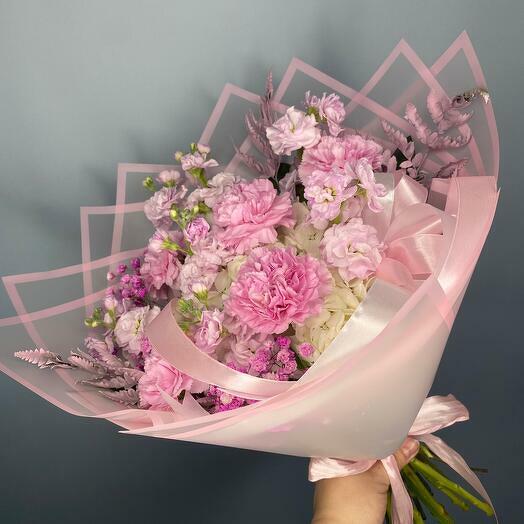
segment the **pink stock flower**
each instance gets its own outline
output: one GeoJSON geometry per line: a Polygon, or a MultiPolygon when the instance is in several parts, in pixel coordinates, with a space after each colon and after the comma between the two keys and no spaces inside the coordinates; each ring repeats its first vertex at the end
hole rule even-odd
{"type": "Polygon", "coordinates": [[[141,340],[144,335],[144,329],[160,312],[160,308],[156,306],[152,308],[145,306],[129,310],[118,319],[114,332],[116,340],[119,346],[125,348],[131,353],[135,355],[139,355],[141,351],[141,340]]]}
{"type": "Polygon", "coordinates": [[[171,397],[175,399],[185,390],[190,390],[193,380],[164,360],[157,354],[153,352],[146,357],[144,367],[144,374],[139,380],[137,388],[140,400],[140,407],[149,409],[170,410],[170,407],[162,397],[161,391],[163,391],[171,397]]]}
{"type": "Polygon", "coordinates": [[[378,198],[386,195],[386,189],[384,185],[376,182],[373,170],[367,159],[362,158],[358,161],[355,167],[353,176],[357,179],[358,186],[360,190],[363,190],[365,199],[370,210],[376,213],[383,211],[383,206],[378,198]]]}
{"type": "Polygon", "coordinates": [[[378,240],[376,230],[371,226],[364,224],[362,218],[354,218],[345,224],[336,224],[325,231],[323,240],[321,242],[321,251],[324,259],[328,265],[337,268],[340,275],[344,280],[349,281],[355,278],[364,279],[372,275],[376,270],[382,259],[381,251],[382,245],[378,240]]]}
{"type": "Polygon", "coordinates": [[[315,171],[312,175],[307,178],[304,185],[305,186],[304,195],[308,201],[308,204],[311,210],[310,217],[313,226],[320,230],[328,226],[329,221],[334,220],[340,213],[342,203],[356,194],[357,187],[352,184],[353,180],[345,174],[335,172],[329,173],[325,173],[321,171],[315,171]]]}
{"type": "Polygon", "coordinates": [[[224,229],[216,231],[216,238],[227,247],[232,249],[238,254],[243,254],[249,249],[261,244],[274,243],[277,237],[276,226],[290,227],[294,225],[291,202],[289,193],[278,194],[268,179],[257,179],[250,183],[240,182],[230,187],[216,203],[213,214],[215,224],[224,229]]]}
{"type": "Polygon", "coordinates": [[[159,191],[155,192],[153,196],[144,203],[144,211],[147,218],[152,222],[155,227],[168,227],[171,225],[172,221],[170,217],[170,212],[172,205],[180,202],[184,197],[187,191],[186,187],[182,185],[176,188],[174,187],[162,187],[159,191]]]}
{"type": "Polygon", "coordinates": [[[206,353],[213,353],[215,349],[221,342],[222,326],[224,318],[224,314],[217,309],[210,311],[207,310],[202,312],[202,317],[199,325],[194,335],[194,341],[197,347],[206,353]]]}
{"type": "Polygon", "coordinates": [[[167,186],[174,186],[181,180],[182,176],[178,171],[174,170],[165,170],[160,172],[157,178],[159,182],[167,186]]]}
{"type": "Polygon", "coordinates": [[[195,153],[191,154],[187,154],[181,157],[181,166],[184,171],[188,172],[193,169],[205,169],[210,167],[214,167],[218,166],[218,162],[213,159],[207,159],[207,152],[196,151],[195,153]]]}
{"type": "Polygon", "coordinates": [[[337,136],[341,130],[341,124],[345,117],[345,108],[339,96],[333,93],[328,95],[324,93],[321,98],[313,95],[308,91],[305,96],[305,101],[306,107],[315,109],[322,121],[328,124],[329,131],[333,136],[337,136]]]}
{"type": "Polygon", "coordinates": [[[193,298],[196,289],[203,290],[209,290],[213,284],[218,273],[219,269],[218,265],[211,263],[207,257],[196,254],[186,258],[181,268],[176,283],[176,287],[181,291],[183,298],[193,298]]]}
{"type": "Polygon", "coordinates": [[[149,252],[159,253],[165,250],[176,251],[175,246],[181,246],[183,243],[183,236],[180,231],[169,231],[165,229],[157,229],[149,240],[147,248],[149,252]]]}
{"type": "Polygon", "coordinates": [[[196,243],[204,239],[207,235],[210,230],[210,226],[208,222],[202,217],[196,217],[187,225],[184,231],[184,235],[187,240],[192,244],[196,243]]]}
{"type": "Polygon", "coordinates": [[[179,274],[181,265],[179,260],[177,254],[167,250],[163,250],[159,252],[148,250],[144,256],[144,260],[140,272],[146,286],[149,291],[154,290],[159,291],[164,285],[172,289],[179,274]]]}
{"type": "Polygon", "coordinates": [[[207,187],[199,188],[195,189],[189,196],[187,201],[188,207],[192,207],[203,201],[209,208],[213,208],[218,200],[229,187],[240,181],[239,177],[230,173],[219,173],[209,180],[207,187]]]}
{"type": "Polygon", "coordinates": [[[266,134],[269,141],[274,152],[279,155],[290,155],[292,152],[301,148],[310,148],[316,144],[320,139],[320,130],[317,126],[316,118],[312,115],[307,115],[303,112],[292,107],[289,107],[284,116],[279,119],[271,126],[266,129],[266,134]]]}
{"type": "Polygon", "coordinates": [[[347,163],[353,168],[356,166],[358,160],[362,158],[366,158],[373,169],[377,169],[381,166],[383,154],[383,149],[379,144],[372,140],[364,138],[358,135],[350,135],[339,137],[334,137],[325,135],[315,147],[305,150],[303,156],[302,161],[299,167],[299,173],[300,177],[303,182],[315,171],[322,171],[327,173],[334,170],[339,171],[343,171],[347,163]]]}
{"type": "Polygon", "coordinates": [[[259,333],[283,333],[291,323],[302,324],[308,317],[319,313],[325,297],[331,289],[331,276],[322,262],[308,255],[297,255],[294,248],[268,248],[262,247],[254,250],[239,271],[237,278],[232,284],[224,306],[226,312],[259,333]]]}

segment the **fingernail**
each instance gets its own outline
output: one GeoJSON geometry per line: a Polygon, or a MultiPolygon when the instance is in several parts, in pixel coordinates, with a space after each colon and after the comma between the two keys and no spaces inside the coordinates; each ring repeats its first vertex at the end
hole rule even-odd
{"type": "Polygon", "coordinates": [[[402,446],[402,452],[408,461],[412,459],[417,454],[419,447],[419,443],[417,440],[413,439],[406,439],[402,446]]]}

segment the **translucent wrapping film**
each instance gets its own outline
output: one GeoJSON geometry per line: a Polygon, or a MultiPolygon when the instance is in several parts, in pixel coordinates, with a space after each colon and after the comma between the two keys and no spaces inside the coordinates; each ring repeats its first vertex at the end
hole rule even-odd
{"type": "MultiPolygon", "coordinates": [[[[107,271],[141,253],[153,229],[143,214],[142,178],[175,166],[119,164],[115,206],[81,207],[81,230],[82,260],[78,265],[39,273],[5,276],[2,280],[17,316],[0,319],[0,369],[62,409],[78,415],[104,417],[130,431],[146,435],[312,457],[332,457],[350,459],[382,458],[392,453],[405,438],[431,386],[451,328],[492,221],[497,202],[498,138],[492,104],[474,103],[474,117],[459,130],[473,136],[465,148],[430,155],[427,166],[434,171],[467,155],[471,160],[458,178],[435,179],[428,193],[406,178],[384,173],[388,214],[376,226],[388,250],[370,293],[329,348],[298,382],[280,383],[263,379],[249,384],[234,382],[206,363],[198,366],[183,351],[168,308],[152,324],[148,334],[156,348],[175,366],[197,378],[261,401],[232,411],[208,414],[188,394],[182,403],[172,402],[173,411],[126,409],[98,395],[94,389],[77,383],[77,376],[69,370],[40,370],[14,358],[14,351],[39,347],[65,353],[81,344],[88,333],[82,322],[105,293],[107,271]]],[[[486,83],[468,37],[464,32],[434,64],[427,67],[405,41],[399,43],[360,92],[293,58],[274,95],[274,109],[280,112],[303,97],[305,91],[338,93],[346,105],[346,126],[370,133],[392,150],[380,124],[381,119],[409,134],[409,125],[402,116],[407,101],[424,109],[429,91],[453,96],[486,83]]],[[[259,96],[232,85],[226,85],[199,141],[209,144],[222,170],[250,176],[235,149],[257,156],[245,132],[244,113],[257,107],[259,96]]]]}

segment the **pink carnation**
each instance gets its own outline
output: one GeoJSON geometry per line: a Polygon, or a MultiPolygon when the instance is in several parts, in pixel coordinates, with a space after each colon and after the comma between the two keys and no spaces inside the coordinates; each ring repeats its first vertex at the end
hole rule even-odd
{"type": "Polygon", "coordinates": [[[339,137],[334,137],[325,135],[315,147],[305,150],[303,156],[302,161],[299,167],[299,175],[303,182],[315,171],[322,171],[327,173],[334,170],[339,171],[343,171],[347,163],[353,168],[356,166],[358,160],[362,158],[366,158],[373,169],[377,169],[381,166],[383,155],[383,150],[381,146],[372,140],[366,139],[358,135],[350,135],[339,137]]]}
{"type": "Polygon", "coordinates": [[[376,230],[371,226],[364,224],[362,218],[354,218],[345,224],[335,224],[326,231],[321,242],[321,252],[327,264],[337,268],[341,277],[347,281],[357,278],[362,279],[369,277],[375,272],[382,259],[380,250],[382,246],[378,239],[376,230]]]}
{"type": "Polygon", "coordinates": [[[186,187],[182,185],[176,188],[174,187],[162,187],[159,191],[155,192],[153,196],[144,203],[144,211],[147,218],[152,222],[155,227],[168,227],[171,225],[172,221],[170,217],[170,211],[172,206],[180,202],[184,197],[187,191],[186,187]]]}
{"type": "Polygon", "coordinates": [[[320,129],[318,129],[316,120],[313,115],[307,115],[303,112],[292,107],[289,107],[284,116],[279,119],[271,126],[266,129],[266,134],[269,141],[274,152],[279,155],[289,155],[294,151],[303,148],[310,148],[316,144],[320,139],[320,129]]]}
{"type": "Polygon", "coordinates": [[[140,406],[143,408],[163,410],[170,410],[169,406],[162,397],[161,391],[163,391],[173,398],[177,398],[182,391],[191,389],[193,381],[190,377],[179,371],[153,351],[145,360],[144,371],[144,375],[140,378],[137,388],[140,400],[140,406]]]}
{"type": "Polygon", "coordinates": [[[207,353],[213,353],[215,349],[221,342],[222,329],[222,325],[224,318],[224,314],[217,309],[210,311],[207,310],[202,312],[202,318],[194,336],[194,342],[198,348],[207,353]]]}
{"type": "Polygon", "coordinates": [[[225,311],[252,329],[261,333],[283,333],[291,323],[301,324],[309,317],[319,313],[325,297],[331,290],[331,276],[323,263],[308,255],[297,255],[294,248],[268,248],[262,247],[254,250],[241,268],[230,288],[229,295],[225,302],[225,311]]]}
{"type": "Polygon", "coordinates": [[[223,229],[216,232],[216,238],[227,247],[235,250],[238,255],[244,253],[249,249],[261,244],[274,243],[277,237],[276,226],[292,227],[294,223],[292,212],[292,207],[289,193],[278,194],[268,179],[256,179],[251,183],[241,182],[234,185],[217,201],[213,213],[214,223],[223,229]]]}
{"type": "Polygon", "coordinates": [[[319,229],[327,227],[328,223],[339,215],[342,203],[355,195],[357,188],[353,183],[353,180],[344,173],[325,173],[321,171],[315,171],[312,175],[308,177],[304,184],[305,188],[304,195],[308,201],[308,204],[311,210],[310,217],[313,226],[319,229]]]}
{"type": "Polygon", "coordinates": [[[345,108],[339,96],[333,93],[328,95],[325,92],[322,97],[312,96],[308,90],[305,97],[305,103],[308,108],[313,108],[317,111],[321,121],[327,123],[330,132],[333,136],[337,136],[341,130],[341,124],[345,117],[345,108]]]}

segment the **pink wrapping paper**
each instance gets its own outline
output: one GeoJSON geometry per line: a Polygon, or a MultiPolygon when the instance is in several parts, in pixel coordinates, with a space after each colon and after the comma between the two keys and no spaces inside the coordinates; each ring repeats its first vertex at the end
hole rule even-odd
{"type": "MultiPolygon", "coordinates": [[[[453,322],[489,230],[497,204],[498,138],[492,105],[476,103],[474,117],[466,126],[473,136],[465,151],[441,152],[427,159],[431,170],[464,156],[472,157],[462,177],[434,181],[429,193],[411,180],[394,173],[382,176],[389,193],[382,199],[387,211],[375,224],[388,249],[368,297],[317,363],[297,383],[279,383],[234,372],[196,350],[175,323],[167,307],[147,331],[156,349],[174,365],[200,379],[259,402],[231,411],[209,415],[187,394],[183,404],[171,402],[172,411],[122,409],[87,386],[77,384],[75,374],[65,370],[41,371],[13,358],[13,352],[38,346],[63,353],[81,344],[85,334],[82,321],[104,294],[106,271],[140,253],[151,231],[142,211],[144,205],[127,197],[138,179],[175,166],[119,164],[115,206],[81,207],[82,262],[77,265],[40,273],[6,276],[2,280],[17,315],[0,320],[1,341],[0,369],[62,409],[78,415],[105,418],[135,434],[253,449],[309,457],[328,457],[352,460],[373,460],[391,455],[408,433],[430,389],[453,322]],[[102,227],[113,231],[110,241],[104,245],[102,227]]],[[[382,138],[380,118],[409,133],[408,123],[400,116],[408,100],[422,107],[430,89],[451,96],[476,86],[487,86],[468,36],[464,32],[432,66],[427,67],[405,41],[401,41],[359,92],[294,58],[275,93],[274,108],[281,113],[306,92],[337,92],[346,103],[346,126],[361,129],[382,138]]],[[[209,143],[223,170],[250,176],[233,148],[233,142],[243,152],[252,152],[243,125],[243,115],[258,102],[258,96],[232,85],[226,85],[199,141],[209,143]]]]}

